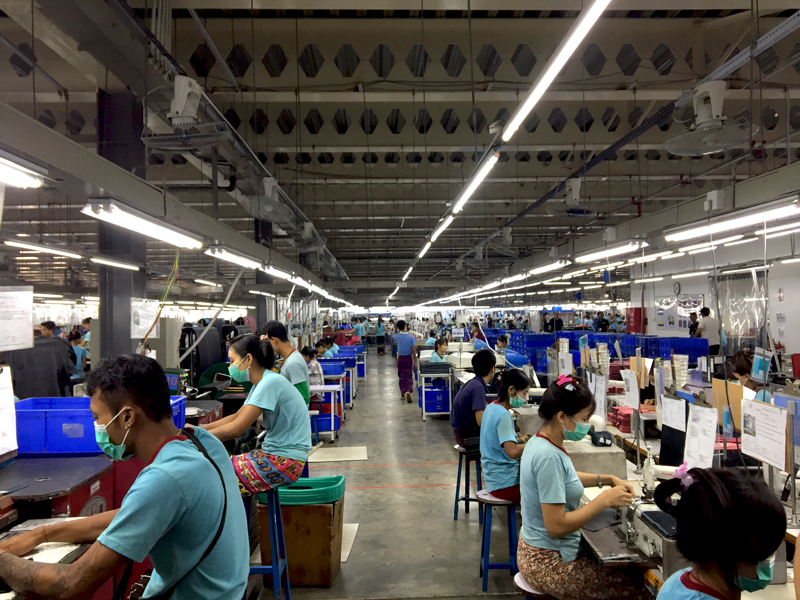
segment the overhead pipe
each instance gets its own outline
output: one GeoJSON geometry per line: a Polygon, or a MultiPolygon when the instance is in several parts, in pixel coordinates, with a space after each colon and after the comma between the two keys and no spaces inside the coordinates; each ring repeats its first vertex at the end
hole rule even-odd
{"type": "Polygon", "coordinates": [[[241,89],[237,80],[224,57],[221,54],[196,12],[193,8],[188,8],[187,11],[206,41],[206,43],[217,61],[222,67],[237,92],[241,92],[241,89]]]}

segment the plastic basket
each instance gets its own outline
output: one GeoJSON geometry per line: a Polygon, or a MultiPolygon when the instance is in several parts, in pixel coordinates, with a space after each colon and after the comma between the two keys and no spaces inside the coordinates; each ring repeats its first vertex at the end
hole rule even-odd
{"type": "MultiPolygon", "coordinates": [[[[324,414],[322,413],[316,416],[317,422],[317,426],[319,433],[330,432],[331,430],[331,423],[330,419],[331,417],[330,413],[324,414]]],[[[339,416],[334,416],[333,430],[336,431],[340,430],[341,425],[339,416]]]]}
{"type": "MultiPolygon", "coordinates": [[[[341,499],[345,492],[345,476],[340,476],[327,477],[303,478],[290,485],[280,487],[278,492],[281,505],[286,506],[291,506],[321,504],[328,504],[333,503],[341,499]]],[[[266,503],[267,499],[262,493],[258,495],[259,502],[266,503]]]]}

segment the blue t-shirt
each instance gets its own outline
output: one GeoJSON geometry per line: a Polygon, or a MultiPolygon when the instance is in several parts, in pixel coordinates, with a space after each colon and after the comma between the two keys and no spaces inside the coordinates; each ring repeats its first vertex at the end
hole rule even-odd
{"type": "Polygon", "coordinates": [[[397,346],[397,352],[399,356],[408,356],[412,354],[413,347],[416,345],[416,339],[411,333],[398,333],[393,338],[397,346]]]}
{"type": "Polygon", "coordinates": [[[300,461],[306,461],[308,452],[311,448],[311,433],[310,420],[306,403],[299,391],[284,377],[271,371],[266,371],[259,384],[252,386],[244,405],[254,405],[263,409],[262,424],[267,432],[262,444],[262,450],[267,453],[300,461]]]}
{"type": "Polygon", "coordinates": [[[106,547],[135,562],[151,559],[154,570],[145,592],[146,597],[162,594],[183,577],[172,596],[171,600],[228,600],[242,597],[246,587],[249,570],[249,554],[247,522],[231,460],[222,443],[204,429],[194,428],[195,435],[222,472],[227,493],[227,514],[222,533],[215,547],[206,559],[197,564],[213,539],[219,526],[224,499],[222,487],[215,469],[190,441],[174,438],[163,446],[150,464],[143,469],[125,496],[119,512],[97,541],[106,547]]]}
{"type": "Polygon", "coordinates": [[[687,568],[677,572],[670,576],[662,586],[658,594],[659,600],[701,600],[718,599],[720,595],[704,584],[692,580],[689,576],[691,568],[687,568]]]}
{"type": "Polygon", "coordinates": [[[501,404],[494,402],[486,407],[482,420],[480,438],[480,445],[481,461],[486,488],[490,492],[514,486],[519,483],[519,459],[510,459],[502,445],[510,441],[517,443],[518,439],[515,431],[513,419],[509,411],[501,404]]]}
{"type": "Polygon", "coordinates": [[[332,345],[332,352],[334,355],[339,353],[339,351],[340,347],[334,342],[332,345]]]}
{"type": "Polygon", "coordinates": [[[536,434],[526,445],[521,459],[520,473],[521,508],[523,523],[521,531],[522,538],[528,545],[539,548],[559,551],[564,563],[575,561],[578,557],[580,541],[580,531],[576,531],[559,539],[550,537],[545,527],[541,504],[564,504],[567,512],[573,511],[578,508],[584,489],[568,454],[549,440],[536,434]]]}
{"type": "Polygon", "coordinates": [[[437,341],[436,338],[432,337],[430,337],[426,340],[425,345],[435,345],[436,341],[437,341]]]}
{"type": "Polygon", "coordinates": [[[359,323],[358,323],[355,328],[356,332],[358,336],[363,337],[364,333],[364,328],[363,324],[359,323]]]}
{"type": "Polygon", "coordinates": [[[429,362],[434,363],[441,363],[448,362],[446,357],[441,356],[438,354],[439,353],[434,351],[430,358],[429,362]]]}
{"type": "Polygon", "coordinates": [[[294,350],[285,360],[279,374],[284,376],[291,384],[296,385],[304,382],[308,385],[308,371],[307,364],[299,351],[294,350]]]}
{"type": "Polygon", "coordinates": [[[384,336],[384,324],[379,322],[376,326],[376,335],[379,336],[384,336]]]}
{"type": "Polygon", "coordinates": [[[81,378],[84,376],[83,363],[83,357],[87,355],[87,350],[85,347],[77,346],[72,346],[72,350],[76,353],[76,364],[77,374],[72,376],[74,378],[81,378]]]}
{"type": "Polygon", "coordinates": [[[454,399],[450,417],[450,423],[453,428],[457,430],[464,430],[477,429],[478,425],[474,413],[476,411],[485,411],[487,407],[487,399],[486,401],[487,387],[482,377],[476,376],[461,388],[454,399]]]}
{"type": "Polygon", "coordinates": [[[91,343],[91,332],[89,331],[87,331],[84,336],[83,341],[85,341],[88,347],[91,343]]]}
{"type": "Polygon", "coordinates": [[[332,349],[327,349],[323,354],[323,358],[332,358],[334,357],[334,353],[332,349]]]}

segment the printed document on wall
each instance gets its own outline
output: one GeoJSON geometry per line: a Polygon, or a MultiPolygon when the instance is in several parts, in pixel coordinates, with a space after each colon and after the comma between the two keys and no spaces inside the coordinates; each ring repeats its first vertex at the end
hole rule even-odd
{"type": "Polygon", "coordinates": [[[663,425],[673,428],[682,432],[686,432],[686,414],[685,410],[686,401],[683,399],[673,399],[662,395],[663,425]]]}
{"type": "Polygon", "coordinates": [[[711,468],[713,464],[713,459],[718,419],[718,414],[716,408],[702,408],[693,404],[690,405],[685,444],[684,459],[689,468],[711,468]]]}
{"type": "Polygon", "coordinates": [[[16,422],[14,394],[11,374],[11,370],[8,366],[0,367],[0,457],[8,453],[17,450],[16,422]]]}
{"type": "Polygon", "coordinates": [[[767,463],[782,470],[786,462],[786,431],[788,411],[783,408],[761,402],[745,399],[742,403],[742,453],[767,463]]]}
{"type": "Polygon", "coordinates": [[[571,376],[573,373],[573,358],[571,353],[567,352],[558,352],[558,363],[559,375],[571,376]]]}
{"type": "Polygon", "coordinates": [[[0,287],[0,321],[3,325],[0,329],[0,351],[6,351],[29,348],[33,348],[33,287],[12,286],[14,287],[0,287]]]}
{"type": "Polygon", "coordinates": [[[588,378],[589,388],[595,399],[596,403],[594,414],[599,416],[605,421],[607,418],[606,399],[607,387],[607,382],[606,377],[592,372],[589,372],[588,378]]]}

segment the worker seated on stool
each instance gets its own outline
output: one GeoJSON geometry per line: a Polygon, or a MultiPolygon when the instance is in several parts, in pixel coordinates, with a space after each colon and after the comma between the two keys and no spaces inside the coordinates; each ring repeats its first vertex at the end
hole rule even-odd
{"type": "Polygon", "coordinates": [[[526,403],[530,380],[520,369],[508,369],[502,373],[497,401],[488,405],[483,414],[480,432],[480,446],[482,470],[487,491],[499,498],[520,504],[520,461],[528,436],[517,436],[510,408],[518,408],[526,403]]]}
{"type": "Polygon", "coordinates": [[[545,425],[526,445],[521,459],[520,474],[521,506],[523,522],[517,556],[518,567],[529,585],[560,600],[598,600],[607,598],[637,600],[647,600],[649,596],[640,573],[604,567],[600,573],[596,561],[580,554],[581,528],[607,508],[629,506],[633,500],[633,488],[615,476],[577,473],[564,447],[564,440],[579,441],[588,433],[590,426],[587,421],[595,410],[595,400],[585,383],[577,378],[562,376],[545,391],[538,413],[545,421],[545,425]],[[586,486],[611,486],[594,500],[578,508],[586,486]]]}
{"type": "Polygon", "coordinates": [[[764,386],[752,380],[750,376],[752,372],[753,362],[753,354],[751,350],[747,349],[738,352],[732,357],[730,369],[732,375],[741,385],[750,389],[756,392],[755,399],[767,403],[772,403],[772,398],[770,393],[766,390],[764,386]]]}
{"type": "Polygon", "coordinates": [[[227,600],[244,596],[249,568],[246,518],[228,453],[218,439],[198,428],[177,429],[173,422],[169,388],[165,373],[155,360],[139,355],[128,355],[102,361],[88,375],[87,385],[99,448],[116,461],[137,456],[146,466],[130,488],[119,509],[34,529],[0,543],[0,578],[23,597],[88,599],[129,561],[140,562],[149,557],[155,568],[145,590],[145,597],[194,598],[204,600],[227,600]],[[92,543],[88,550],[72,564],[48,564],[17,558],[43,542],[92,543]],[[228,507],[219,539],[206,558],[202,559],[219,529],[224,505],[228,507]],[[210,458],[205,457],[186,435],[194,436],[210,458]]]}
{"type": "Polygon", "coordinates": [[[316,342],[315,347],[317,354],[324,358],[333,358],[334,355],[331,349],[324,340],[319,340],[321,341],[316,342]]]}
{"type": "Polygon", "coordinates": [[[454,430],[456,441],[463,448],[468,449],[465,440],[479,437],[482,418],[487,405],[487,386],[494,376],[496,360],[494,355],[489,349],[482,349],[473,355],[471,361],[475,377],[460,389],[453,402],[450,417],[450,423],[454,430]]]}
{"type": "Polygon", "coordinates": [[[693,563],[694,567],[674,573],[663,585],[658,596],[670,600],[739,599],[742,591],[752,592],[765,589],[772,579],[775,553],[783,542],[786,530],[786,514],[780,501],[763,481],[739,470],[707,469],[693,469],[686,471],[685,464],[676,473],[675,478],[659,485],[655,491],[655,500],[659,508],[675,517],[677,524],[677,547],[684,557],[693,563]],[[677,493],[679,500],[672,500],[677,493]]]}
{"type": "Polygon", "coordinates": [[[307,406],[300,392],[284,377],[271,371],[275,358],[271,343],[267,340],[260,341],[254,333],[235,337],[229,344],[229,373],[234,381],[241,383],[249,380],[253,385],[243,405],[235,414],[202,426],[223,442],[239,437],[260,419],[267,433],[260,448],[232,457],[234,471],[238,478],[241,495],[246,497],[264,492],[270,489],[296,482],[301,475],[310,449],[311,429],[307,406]]]}
{"type": "Polygon", "coordinates": [[[448,341],[444,338],[435,341],[435,350],[431,356],[429,360],[430,363],[444,363],[448,362],[446,357],[448,341]]]}

